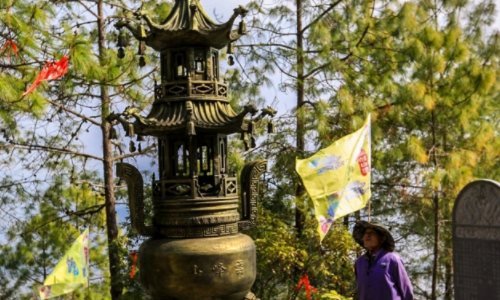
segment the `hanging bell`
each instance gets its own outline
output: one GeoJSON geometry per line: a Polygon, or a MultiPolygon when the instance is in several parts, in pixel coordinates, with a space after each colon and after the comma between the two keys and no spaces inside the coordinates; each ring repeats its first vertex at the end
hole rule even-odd
{"type": "Polygon", "coordinates": [[[227,47],[227,54],[234,54],[234,45],[233,43],[229,43],[227,47]]]}
{"type": "Polygon", "coordinates": [[[189,121],[186,125],[186,134],[190,136],[192,136],[196,135],[195,126],[194,122],[193,121],[189,121]]]}
{"type": "Polygon", "coordinates": [[[240,139],[243,140],[248,140],[248,133],[246,132],[242,132],[241,135],[240,139]]]}
{"type": "Polygon", "coordinates": [[[241,21],[239,24],[238,32],[241,36],[242,35],[246,34],[246,23],[245,21],[241,21]]]}
{"type": "Polygon", "coordinates": [[[123,48],[120,47],[118,50],[118,52],[117,56],[119,59],[123,59],[125,57],[125,53],[123,48]]]}
{"type": "Polygon", "coordinates": [[[141,41],[139,42],[138,53],[136,54],[140,55],[144,55],[146,50],[146,45],[144,41],[141,41]]]}
{"type": "Polygon", "coordinates": [[[144,141],[144,139],[145,141],[144,136],[140,135],[137,135],[137,137],[136,141],[139,142],[144,141]]]}
{"type": "Polygon", "coordinates": [[[233,64],[234,66],[234,60],[233,56],[229,56],[228,59],[228,65],[232,66],[233,64]]]}
{"type": "Polygon", "coordinates": [[[145,29],[143,24],[140,24],[138,30],[140,39],[141,38],[146,38],[147,36],[145,29]]]}
{"type": "Polygon", "coordinates": [[[248,132],[251,134],[255,134],[255,124],[253,121],[249,123],[248,126],[248,132]]]}
{"type": "Polygon", "coordinates": [[[133,137],[135,135],[134,130],[133,124],[128,124],[128,129],[126,133],[126,136],[129,137],[133,137]]]}
{"type": "Polygon", "coordinates": [[[125,47],[127,46],[126,43],[125,37],[122,31],[120,29],[117,42],[117,46],[121,48],[121,47],[125,47]]]}
{"type": "Polygon", "coordinates": [[[111,140],[116,140],[117,138],[117,133],[115,128],[113,127],[110,128],[108,139],[109,138],[111,140]]]}
{"type": "Polygon", "coordinates": [[[256,146],[256,140],[252,135],[251,140],[251,148],[255,148],[256,146]]]}
{"type": "Polygon", "coordinates": [[[130,153],[136,152],[137,148],[136,150],[135,143],[132,141],[130,141],[129,146],[129,152],[132,152],[130,153]]]}
{"type": "Polygon", "coordinates": [[[146,64],[145,58],[142,56],[139,58],[139,65],[140,67],[144,67],[146,64]]]}
{"type": "Polygon", "coordinates": [[[275,133],[275,126],[273,122],[271,121],[269,121],[268,126],[268,134],[272,134],[275,133]]]}

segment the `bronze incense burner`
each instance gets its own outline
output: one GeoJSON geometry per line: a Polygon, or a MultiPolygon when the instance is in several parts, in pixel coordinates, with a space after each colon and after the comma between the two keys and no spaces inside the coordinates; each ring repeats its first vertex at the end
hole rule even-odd
{"type": "MultiPolygon", "coordinates": [[[[145,226],[143,183],[143,178],[136,168],[126,163],[117,163],[117,175],[127,182],[132,225],[139,234],[152,237],[141,245],[139,252],[140,281],[154,300],[231,300],[254,299],[250,291],[256,276],[255,246],[253,240],[240,232],[253,226],[257,216],[258,183],[260,175],[266,171],[266,160],[258,160],[246,164],[241,174],[241,216],[239,210],[240,204],[237,177],[230,173],[228,162],[228,135],[239,132],[247,148],[255,144],[253,133],[266,115],[274,116],[275,111],[270,108],[263,109],[259,115],[252,118],[259,111],[252,105],[245,106],[242,112],[236,113],[229,104],[228,87],[219,74],[219,50],[227,45],[229,55],[233,50],[232,42],[246,33],[245,23],[241,21],[236,31],[232,29],[235,19],[246,14],[246,10],[241,6],[235,9],[233,15],[226,24],[217,24],[208,17],[198,1],[176,0],[170,15],[162,24],[156,24],[143,12],[137,12],[136,17],[148,25],[147,31],[142,25],[136,26],[126,21],[120,21],[115,25],[120,31],[119,47],[123,47],[122,27],[129,29],[140,42],[139,54],[143,55],[146,45],[161,53],[161,84],[155,86],[155,100],[148,115],[143,118],[135,108],[130,107],[120,114],[112,114],[108,120],[121,122],[129,136],[155,136],[158,140],[158,150],[159,176],[152,181],[153,201],[153,226],[145,226]]],[[[270,122],[269,131],[273,128],[270,122]]]]}

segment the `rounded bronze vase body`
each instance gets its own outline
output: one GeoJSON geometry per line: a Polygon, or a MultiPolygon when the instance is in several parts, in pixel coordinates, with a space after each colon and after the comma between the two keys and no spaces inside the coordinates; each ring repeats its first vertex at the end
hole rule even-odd
{"type": "Polygon", "coordinates": [[[205,239],[201,242],[197,239],[150,239],[141,246],[139,252],[139,258],[141,282],[150,295],[156,300],[186,300],[190,299],[209,300],[242,300],[250,291],[256,276],[256,263],[255,248],[253,240],[244,234],[239,234],[205,239]]]}

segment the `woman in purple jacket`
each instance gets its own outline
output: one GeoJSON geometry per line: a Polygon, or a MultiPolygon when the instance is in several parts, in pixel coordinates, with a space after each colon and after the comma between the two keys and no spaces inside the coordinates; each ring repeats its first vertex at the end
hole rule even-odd
{"type": "Polygon", "coordinates": [[[394,240],[391,234],[382,224],[375,222],[371,223],[364,221],[358,221],[353,230],[353,236],[357,243],[367,250],[364,254],[357,259],[355,263],[355,272],[356,276],[359,300],[414,300],[412,285],[400,257],[393,253],[395,246],[394,240]]]}

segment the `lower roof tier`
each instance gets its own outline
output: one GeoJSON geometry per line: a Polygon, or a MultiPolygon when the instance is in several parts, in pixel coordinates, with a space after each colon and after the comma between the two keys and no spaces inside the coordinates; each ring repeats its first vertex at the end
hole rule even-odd
{"type": "Polygon", "coordinates": [[[227,134],[242,132],[247,132],[251,120],[244,118],[248,115],[254,115],[259,110],[253,105],[246,105],[241,113],[236,113],[227,101],[201,100],[193,100],[191,101],[158,101],[154,103],[151,111],[145,119],[132,109],[124,114],[129,116],[133,116],[137,119],[133,124],[135,133],[141,135],[152,135],[157,136],[169,133],[185,133],[189,135],[196,135],[196,132],[215,132],[227,134]]]}

